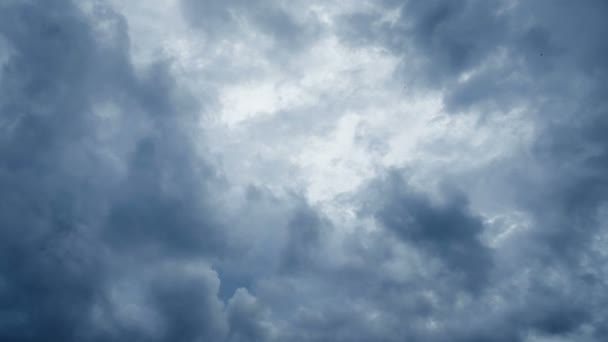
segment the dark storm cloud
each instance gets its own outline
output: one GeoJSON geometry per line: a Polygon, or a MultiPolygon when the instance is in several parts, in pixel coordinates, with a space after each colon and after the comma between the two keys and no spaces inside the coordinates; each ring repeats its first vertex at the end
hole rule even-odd
{"type": "Polygon", "coordinates": [[[374,218],[382,230],[372,233],[355,232],[346,239],[352,244],[343,246],[347,261],[341,263],[329,260],[322,267],[309,253],[319,253],[319,232],[329,230],[315,213],[293,220],[301,230],[289,244],[284,262],[300,272],[287,272],[263,282],[253,282],[253,287],[277,312],[286,313],[287,339],[301,341],[345,340],[376,341],[529,341],[533,335],[553,339],[601,341],[605,332],[606,309],[606,257],[596,249],[605,249],[606,217],[608,141],[606,137],[606,43],[605,4],[601,2],[574,3],[563,1],[520,2],[509,8],[510,2],[460,1],[386,1],[378,13],[361,12],[343,19],[337,29],[343,40],[354,45],[381,45],[402,59],[401,74],[415,85],[442,91],[446,113],[465,116],[467,110],[480,111],[486,116],[520,110],[536,130],[531,150],[479,172],[501,186],[485,189],[491,201],[503,196],[502,189],[509,189],[503,200],[530,219],[530,228],[507,237],[507,242],[491,247],[481,238],[488,226],[468,203],[468,190],[455,179],[443,180],[449,187],[437,197],[415,190],[397,174],[375,181],[357,195],[364,206],[360,219],[374,218]],[[383,18],[385,9],[398,8],[400,16],[393,24],[383,18]],[[302,305],[303,310],[295,314],[282,307],[302,305]]]}
{"type": "Polygon", "coordinates": [[[96,6],[88,17],[70,1],[53,0],[42,2],[8,1],[0,4],[0,34],[8,47],[8,57],[2,68],[0,106],[2,124],[0,162],[0,339],[8,341],[47,341],[126,340],[183,341],[221,337],[226,329],[222,303],[217,299],[217,286],[206,286],[211,280],[205,275],[200,277],[162,267],[141,291],[146,307],[161,319],[158,329],[149,334],[134,325],[113,318],[124,302],[110,303],[110,289],[121,279],[134,280],[142,270],[173,257],[216,254],[225,249],[224,238],[205,197],[206,183],[216,179],[213,169],[197,160],[187,127],[195,118],[187,116],[196,106],[196,102],[179,92],[162,64],[136,75],[129,59],[129,44],[124,19],[103,5],[96,6]]]}
{"type": "MultiPolygon", "coordinates": [[[[526,268],[536,273],[528,280],[533,286],[518,293],[501,293],[506,299],[525,294],[530,305],[512,304],[496,331],[516,332],[510,340],[524,339],[529,331],[548,336],[577,336],[582,326],[591,331],[589,340],[602,340],[604,310],[595,305],[606,301],[606,284],[602,271],[606,261],[592,247],[606,234],[605,211],[608,196],[607,171],[608,140],[605,133],[607,118],[607,45],[604,40],[608,27],[604,21],[608,8],[602,0],[579,3],[564,1],[515,2],[511,8],[508,2],[465,1],[454,3],[447,1],[384,1],[382,9],[399,8],[400,16],[394,24],[381,21],[382,11],[377,14],[362,13],[346,18],[342,37],[348,43],[381,45],[402,57],[404,74],[423,85],[442,91],[446,112],[451,115],[473,109],[485,115],[519,109],[534,126],[536,133],[531,153],[509,159],[500,170],[493,168],[487,169],[502,187],[516,193],[511,205],[530,216],[532,222],[529,230],[514,237],[512,242],[494,250],[498,271],[486,288],[500,289],[498,282],[504,282],[526,268]],[[562,280],[559,286],[542,278],[551,273],[562,280]],[[505,264],[517,265],[518,271],[504,269],[505,264]]],[[[415,223],[417,217],[411,208],[426,209],[411,199],[404,207],[397,206],[380,217],[388,227],[407,227],[402,221],[409,215],[415,223]]],[[[432,243],[449,239],[449,234],[440,233],[441,239],[434,240],[433,229],[420,231],[395,229],[402,236],[432,243]]],[[[497,340],[492,332],[484,333],[475,324],[457,334],[467,340],[497,340]]],[[[464,221],[457,216],[440,214],[452,212],[449,206],[435,212],[432,221],[439,221],[442,216],[453,217],[437,227],[448,227],[464,221]]],[[[452,262],[468,259],[449,255],[450,248],[441,247],[441,254],[452,262]]],[[[466,251],[487,249],[473,246],[466,251]]]]}
{"type": "Polygon", "coordinates": [[[227,308],[228,320],[231,328],[231,332],[228,341],[233,342],[264,341],[272,340],[272,330],[268,320],[268,314],[267,309],[260,304],[255,297],[251,296],[246,289],[242,288],[236,291],[234,295],[227,304],[227,308]]]}
{"type": "Polygon", "coordinates": [[[69,156],[67,149],[82,138],[88,124],[86,116],[81,115],[88,107],[88,90],[94,85],[83,81],[88,75],[87,61],[92,53],[90,30],[75,9],[69,4],[59,1],[51,1],[39,6],[11,2],[2,4],[0,32],[11,48],[11,56],[3,67],[0,104],[2,113],[1,182],[2,193],[1,226],[1,283],[2,321],[0,325],[0,336],[5,340],[33,341],[46,339],[75,340],[86,331],[84,314],[98,295],[104,278],[104,268],[96,250],[100,247],[90,242],[84,230],[88,218],[96,213],[95,202],[88,197],[87,192],[96,185],[81,175],[96,168],[97,160],[83,148],[69,156]],[[72,165],[62,165],[62,160],[73,159],[72,165]]]}
{"type": "Polygon", "coordinates": [[[556,95],[560,92],[565,96],[572,88],[560,82],[573,81],[572,76],[586,76],[595,81],[600,80],[599,75],[606,70],[605,55],[607,46],[597,39],[606,33],[603,17],[607,10],[605,1],[590,1],[582,5],[564,1],[546,1],[524,2],[467,0],[454,3],[446,1],[383,1],[376,13],[356,13],[342,18],[341,36],[346,43],[382,45],[403,58],[402,68],[408,76],[408,81],[446,90],[445,101],[453,111],[484,102],[499,103],[501,109],[539,97],[547,90],[556,95]],[[390,9],[398,9],[399,16],[395,23],[383,21],[382,16],[390,9]],[[476,72],[463,82],[457,82],[459,77],[469,72],[476,72]]]}
{"type": "Polygon", "coordinates": [[[176,272],[172,270],[167,270],[160,274],[159,279],[154,281],[150,293],[153,304],[161,313],[162,321],[167,328],[161,341],[179,341],[222,340],[226,334],[227,326],[223,311],[223,304],[217,299],[217,288],[219,281],[206,274],[196,274],[196,271],[190,271],[186,269],[181,272],[176,272]]]}
{"type": "MultiPolygon", "coordinates": [[[[275,197],[269,189],[251,186],[244,193],[243,207],[226,214],[217,202],[228,186],[215,167],[200,160],[192,129],[200,105],[172,78],[166,61],[136,72],[131,63],[126,20],[102,4],[86,15],[72,1],[50,0],[42,2],[6,1],[0,5],[0,183],[0,341],[28,341],[530,341],[531,334],[551,339],[602,341],[607,333],[608,305],[605,250],[608,184],[608,129],[606,1],[521,1],[511,8],[508,1],[384,1],[377,12],[355,14],[336,22],[338,33],[347,43],[381,45],[403,60],[401,71],[417,85],[443,91],[446,112],[465,116],[467,110],[479,110],[488,115],[520,108],[535,127],[533,146],[527,155],[514,157],[493,168],[477,170],[503,187],[487,189],[495,199],[508,187],[504,201],[530,218],[530,228],[507,237],[505,242],[492,247],[482,237],[490,225],[473,210],[470,192],[457,178],[442,180],[446,187],[433,195],[411,185],[398,169],[367,183],[355,196],[360,221],[353,231],[342,230],[300,196],[275,197]],[[394,24],[381,20],[386,9],[398,8],[400,16],[394,24]],[[358,229],[371,221],[379,225],[376,230],[358,229]],[[340,243],[330,240],[335,232],[342,233],[340,243]]],[[[183,0],[179,3],[189,24],[217,39],[236,36],[240,18],[274,40],[275,47],[288,52],[306,45],[319,32],[314,23],[310,28],[277,2],[183,0]]]]}
{"type": "Polygon", "coordinates": [[[491,2],[474,0],[452,2],[439,0],[425,1],[384,1],[377,13],[356,13],[343,19],[343,33],[347,42],[352,41],[358,44],[381,44],[398,55],[407,55],[411,57],[402,67],[432,85],[439,85],[447,81],[451,81],[461,73],[475,67],[499,47],[506,31],[506,21],[497,13],[502,2],[498,1],[491,2]],[[386,10],[399,9],[399,19],[394,23],[380,20],[386,10]],[[420,74],[415,72],[422,65],[420,74]]]}
{"type": "MultiPolygon", "coordinates": [[[[369,38],[365,43],[385,45],[402,55],[406,64],[420,58],[424,59],[423,75],[444,92],[444,100],[447,112],[456,112],[468,108],[506,112],[523,105],[529,120],[535,124],[539,132],[535,145],[534,160],[521,160],[552,171],[546,174],[547,180],[535,185],[537,191],[525,196],[539,202],[526,204],[536,213],[553,210],[557,212],[576,214],[588,222],[595,215],[591,212],[605,200],[605,158],[607,142],[602,133],[606,125],[606,75],[607,71],[606,44],[601,38],[606,35],[608,28],[603,18],[608,11],[605,1],[592,1],[582,4],[560,1],[521,2],[508,9],[508,2],[465,1],[456,3],[444,1],[383,2],[387,9],[402,4],[399,20],[393,25],[379,23],[379,14],[362,22],[355,16],[346,19],[350,31],[369,38]],[[474,72],[465,81],[457,81],[465,72],[474,72]]],[[[517,175],[534,183],[527,174],[517,175]]],[[[347,33],[344,39],[357,41],[347,33]]],[[[522,173],[530,173],[526,168],[521,168],[522,173]]]]}
{"type": "Polygon", "coordinates": [[[474,291],[481,289],[486,285],[488,274],[492,265],[492,255],[488,248],[481,243],[479,235],[483,229],[483,224],[480,219],[469,213],[467,199],[461,194],[446,190],[442,200],[434,204],[431,199],[409,188],[398,173],[391,173],[384,182],[376,186],[377,195],[371,195],[374,216],[387,230],[396,234],[398,238],[427,253],[430,258],[437,257],[452,271],[458,273],[466,287],[474,291]]]}
{"type": "Polygon", "coordinates": [[[282,260],[281,269],[285,272],[291,272],[305,270],[309,270],[314,267],[322,249],[322,243],[325,239],[331,226],[316,210],[312,208],[302,199],[299,200],[300,205],[295,209],[287,225],[288,235],[286,245],[281,260],[282,260]]]}
{"type": "MultiPolygon", "coordinates": [[[[131,64],[126,21],[110,9],[100,4],[88,17],[71,2],[55,0],[42,3],[12,2],[1,4],[0,33],[8,51],[2,71],[0,106],[2,112],[0,249],[0,339],[15,341],[196,341],[200,340],[259,341],[271,337],[264,310],[245,289],[234,290],[250,284],[254,276],[227,262],[224,302],[219,299],[221,282],[206,264],[187,266],[197,259],[215,260],[234,252],[241,257],[245,251],[233,251],[223,221],[214,205],[216,192],[226,186],[215,169],[198,158],[193,133],[198,105],[169,75],[168,65],[162,61],[137,74],[131,64]]],[[[247,193],[253,211],[239,213],[253,221],[232,223],[256,228],[264,224],[288,227],[291,233],[284,264],[305,268],[315,244],[319,218],[305,203],[283,205],[252,190],[247,193]],[[266,214],[276,210],[278,218],[266,214]]],[[[277,257],[281,244],[268,237],[269,248],[253,256],[255,262],[277,257]]],[[[258,272],[267,265],[255,265],[250,268],[258,272]]]]}
{"type": "Polygon", "coordinates": [[[426,60],[427,74],[434,80],[440,81],[445,77],[449,78],[473,67],[499,47],[499,42],[504,31],[504,24],[496,12],[499,2],[473,1],[450,2],[444,1],[408,1],[401,11],[410,23],[411,30],[406,30],[401,34],[405,37],[411,37],[413,43],[420,51],[426,60]]]}

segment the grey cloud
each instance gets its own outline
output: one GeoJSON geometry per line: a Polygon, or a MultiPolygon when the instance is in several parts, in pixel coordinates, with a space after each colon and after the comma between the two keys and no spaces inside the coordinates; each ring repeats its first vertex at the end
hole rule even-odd
{"type": "Polygon", "coordinates": [[[84,194],[96,186],[82,176],[82,170],[92,170],[99,162],[93,154],[75,153],[69,156],[67,150],[73,142],[82,139],[82,131],[88,124],[86,117],[78,114],[88,107],[86,86],[81,77],[87,74],[86,55],[91,52],[87,27],[73,7],[64,2],[54,1],[39,7],[15,2],[2,5],[1,33],[13,50],[11,57],[3,67],[1,109],[3,118],[1,183],[2,190],[1,239],[2,319],[0,335],[6,340],[34,341],[47,339],[74,340],[85,332],[85,314],[94,300],[99,296],[104,278],[104,266],[97,253],[99,246],[87,236],[86,219],[96,213],[95,203],[84,194]],[[74,161],[70,168],[60,162],[69,158],[74,161]],[[69,180],[64,176],[70,171],[73,175],[69,180]],[[70,308],[58,312],[57,308],[66,306],[70,308]],[[56,21],[51,19],[53,15],[60,19],[56,21]]]}
{"type": "MultiPolygon", "coordinates": [[[[386,9],[402,4],[401,17],[394,25],[381,20],[382,13],[359,13],[345,18],[340,33],[346,42],[357,45],[381,45],[412,63],[421,62],[423,68],[411,71],[406,64],[402,68],[422,80],[422,85],[440,88],[444,93],[445,110],[451,114],[465,109],[500,114],[521,106],[537,130],[531,151],[484,170],[501,187],[484,189],[496,197],[503,188],[516,195],[506,201],[532,219],[530,230],[514,234],[512,241],[494,249],[484,246],[479,237],[485,228],[464,199],[449,193],[443,202],[436,203],[424,195],[411,190],[400,180],[379,181],[375,192],[362,195],[373,209],[368,211],[391,233],[424,253],[437,256],[451,272],[465,274],[466,282],[447,281],[456,293],[463,286],[477,290],[471,305],[464,310],[453,306],[456,294],[442,291],[441,284],[427,283],[424,273],[415,275],[413,288],[427,288],[438,296],[443,308],[430,310],[430,314],[414,311],[401,315],[408,322],[425,317],[433,317],[441,328],[430,330],[410,328],[411,335],[407,336],[389,324],[381,338],[371,335],[366,324],[358,323],[358,336],[367,336],[367,340],[386,339],[489,341],[526,341],[531,333],[551,338],[600,341],[604,330],[602,322],[606,314],[599,303],[605,303],[605,281],[600,281],[606,260],[593,249],[605,237],[606,173],[605,104],[605,45],[601,40],[607,27],[600,18],[605,13],[605,4],[598,2],[579,4],[545,2],[521,3],[511,9],[505,9],[502,3],[458,2],[384,2],[386,9]],[[492,295],[506,302],[490,309],[492,295]],[[460,81],[459,77],[470,71],[474,72],[468,80],[460,81]],[[527,286],[519,283],[527,273],[527,286]]],[[[387,274],[369,271],[392,258],[391,251],[379,259],[370,259],[383,253],[375,251],[365,256],[370,258],[355,267],[334,270],[346,280],[337,292],[351,290],[350,297],[369,297],[387,274]]],[[[400,305],[381,301],[389,297],[386,291],[375,302],[382,312],[398,312],[400,305]]],[[[314,327],[326,332],[325,339],[337,336],[330,333],[334,327],[314,327]]],[[[397,293],[412,294],[412,287],[397,287],[397,293]]],[[[390,249],[390,242],[373,247],[390,249]]]]}
{"type": "Polygon", "coordinates": [[[600,73],[605,72],[605,64],[602,51],[606,48],[596,39],[606,33],[606,25],[602,24],[602,13],[606,12],[605,4],[600,1],[591,1],[583,6],[562,1],[557,2],[541,1],[532,3],[500,1],[489,2],[472,0],[455,3],[444,1],[382,1],[377,12],[357,13],[341,18],[342,27],[341,36],[345,42],[355,44],[370,44],[383,46],[404,59],[402,68],[409,75],[407,81],[445,90],[447,96],[446,100],[450,110],[457,110],[484,102],[499,101],[501,109],[543,97],[546,91],[556,94],[563,91],[573,91],[568,82],[573,82],[572,76],[587,77],[594,82],[600,79],[599,74],[593,75],[588,74],[589,70],[600,73]],[[386,10],[399,9],[399,16],[395,24],[381,20],[386,10]],[[476,71],[467,81],[457,82],[459,77],[470,71],[476,71]]]}
{"type": "Polygon", "coordinates": [[[328,222],[324,222],[325,219],[319,215],[317,211],[306,204],[304,200],[300,200],[300,204],[294,211],[288,223],[288,236],[284,251],[281,259],[282,263],[280,267],[284,272],[292,272],[300,270],[309,270],[320,261],[321,253],[323,249],[323,242],[328,234],[331,226],[328,222]]]}
{"type": "Polygon", "coordinates": [[[229,37],[235,34],[239,35],[241,29],[254,29],[270,37],[275,43],[272,53],[276,57],[281,54],[290,53],[303,47],[320,33],[320,25],[315,21],[300,22],[290,11],[286,10],[290,5],[274,1],[263,0],[254,2],[238,0],[223,1],[219,0],[181,0],[181,5],[185,19],[194,27],[201,29],[212,38],[229,37]],[[252,26],[248,28],[240,27],[244,24],[252,26]]]}
{"type": "MultiPolygon", "coordinates": [[[[166,60],[137,72],[131,64],[126,20],[101,3],[86,15],[71,1],[51,0],[43,2],[6,1],[0,7],[0,136],[0,339],[10,341],[275,341],[528,341],[533,334],[550,339],[602,341],[606,334],[606,210],[608,151],[606,108],[606,3],[599,1],[572,3],[565,1],[520,2],[506,10],[507,2],[384,1],[378,12],[364,12],[336,21],[339,36],[347,43],[381,45],[404,60],[403,66],[422,86],[442,90],[446,112],[466,115],[466,110],[478,110],[490,115],[522,106],[536,133],[530,151],[462,176],[436,180],[448,185],[434,196],[410,185],[400,169],[367,183],[348,199],[360,206],[355,230],[342,230],[300,195],[277,196],[263,186],[250,186],[222,207],[220,198],[234,190],[221,175],[221,169],[199,158],[192,127],[201,104],[180,87],[166,60]],[[475,210],[474,202],[477,172],[494,181],[484,191],[501,200],[530,219],[530,228],[513,234],[492,248],[482,238],[489,226],[475,210]],[[400,18],[392,25],[379,19],[385,10],[400,7],[400,18]],[[98,23],[113,29],[101,40],[98,23]],[[362,229],[369,221],[379,224],[377,230],[362,229]],[[336,231],[343,235],[342,244],[331,240],[336,231]],[[468,80],[458,80],[463,74],[473,71],[468,80]]],[[[279,2],[211,1],[183,0],[180,5],[190,25],[214,37],[234,36],[241,16],[287,51],[304,47],[320,30],[299,22],[279,2]]],[[[275,122],[263,122],[264,132],[275,122]]]]}
{"type": "MultiPolygon", "coordinates": [[[[442,79],[436,78],[433,71],[424,70],[424,75],[444,91],[444,101],[448,114],[465,109],[504,113],[514,108],[523,108],[528,119],[535,124],[537,132],[530,154],[509,159],[502,170],[488,169],[507,188],[512,188],[517,194],[512,204],[532,218],[532,228],[495,253],[520,253],[510,261],[525,270],[532,259],[537,265],[536,272],[543,275],[545,270],[556,270],[577,292],[600,293],[605,286],[599,283],[592,285],[579,280],[584,269],[593,274],[589,264],[583,266],[584,260],[596,260],[592,269],[605,263],[596,257],[590,246],[606,231],[600,215],[606,203],[605,155],[608,145],[604,135],[591,132],[604,131],[606,112],[605,88],[605,58],[599,58],[605,45],[601,40],[607,29],[600,13],[606,14],[605,2],[589,2],[584,5],[561,2],[518,3],[514,8],[500,12],[487,4],[466,8],[474,2],[454,4],[419,4],[413,1],[403,7],[402,20],[413,25],[404,30],[386,31],[381,36],[403,33],[402,45],[415,47],[403,55],[405,60],[420,58],[430,61],[431,68],[439,68],[442,79]],[[453,43],[465,42],[474,37],[460,60],[453,43]],[[479,69],[465,82],[454,81],[465,71],[479,69]],[[465,32],[474,27],[475,31],[472,35],[465,32]]],[[[530,303],[550,295],[543,304],[513,309],[522,320],[515,319],[510,329],[518,331],[535,330],[542,334],[557,335],[576,334],[577,329],[586,324],[593,332],[590,340],[599,340],[602,326],[593,316],[604,316],[593,303],[603,302],[602,296],[575,300],[579,303],[571,306],[576,296],[561,287],[552,287],[548,293],[540,287],[529,290],[530,303]],[[552,307],[551,301],[560,303],[552,307]]],[[[536,287],[543,283],[539,276],[533,278],[536,287]]],[[[507,273],[496,276],[504,280],[509,278],[507,273]]]]}
{"type": "MultiPolygon", "coordinates": [[[[177,258],[184,255],[208,255],[226,249],[220,226],[209,209],[208,199],[203,198],[205,182],[218,178],[208,165],[196,159],[187,126],[194,118],[187,117],[197,103],[179,92],[162,64],[138,75],[129,61],[129,44],[124,20],[105,5],[97,4],[89,18],[71,2],[55,0],[42,3],[10,2],[1,4],[0,33],[11,50],[2,72],[0,106],[2,117],[0,180],[2,191],[0,223],[0,289],[0,335],[3,340],[20,341],[58,340],[63,341],[118,340],[141,335],[138,328],[118,325],[114,331],[102,331],[94,319],[96,310],[107,302],[109,289],[126,267],[141,268],[160,259],[177,258]],[[115,29],[106,44],[99,40],[95,25],[99,22],[115,29]]],[[[215,338],[222,330],[222,321],[210,319],[224,313],[215,291],[205,288],[204,283],[163,269],[155,279],[149,293],[154,306],[166,324],[168,340],[195,340],[202,337],[215,338]]]]}
{"type": "Polygon", "coordinates": [[[189,261],[170,261],[166,259],[141,268],[141,261],[137,261],[134,268],[126,271],[114,269],[106,289],[104,299],[94,304],[91,316],[92,321],[83,340],[106,341],[119,341],[127,339],[141,341],[172,341],[176,340],[195,341],[202,339],[223,339],[228,333],[228,324],[223,302],[218,299],[219,281],[217,274],[209,269],[205,263],[189,261]]]}
{"type": "Polygon", "coordinates": [[[501,2],[473,1],[466,1],[457,3],[442,1],[410,1],[401,9],[405,20],[411,20],[411,30],[406,30],[405,35],[411,36],[414,43],[428,60],[428,73],[434,79],[440,79],[446,76],[456,75],[478,65],[479,61],[484,59],[500,46],[500,42],[504,33],[504,24],[496,12],[501,2]]]}
{"type": "Polygon", "coordinates": [[[443,261],[450,270],[462,273],[466,286],[472,290],[477,291],[486,285],[492,265],[492,255],[490,250],[482,244],[479,236],[483,229],[483,222],[468,211],[466,199],[463,194],[446,192],[445,197],[438,203],[434,203],[431,199],[409,188],[398,173],[391,173],[384,182],[380,182],[377,186],[379,190],[376,194],[370,196],[373,208],[366,210],[372,210],[373,214],[386,229],[396,234],[399,238],[433,257],[437,257],[443,261]]]}
{"type": "Polygon", "coordinates": [[[228,339],[231,342],[268,341],[273,338],[273,331],[272,327],[268,321],[268,310],[261,305],[256,298],[251,295],[246,289],[240,288],[235,292],[233,297],[229,301],[227,307],[228,319],[230,323],[231,331],[230,335],[228,339]]]}
{"type": "Polygon", "coordinates": [[[605,197],[604,157],[607,145],[606,140],[590,132],[600,132],[605,125],[605,97],[606,81],[605,45],[601,40],[607,29],[601,14],[606,12],[606,3],[593,1],[584,5],[560,2],[515,3],[510,9],[507,2],[486,2],[468,1],[455,4],[445,1],[383,2],[386,9],[402,4],[399,18],[394,25],[380,24],[380,14],[369,16],[365,23],[349,18],[344,19],[352,33],[343,37],[348,42],[356,33],[369,38],[363,43],[384,45],[402,57],[405,63],[423,60],[422,77],[427,83],[443,91],[446,113],[456,113],[466,109],[504,113],[516,108],[526,108],[525,114],[538,131],[531,158],[522,157],[507,168],[516,172],[515,178],[521,194],[518,206],[536,217],[537,231],[558,254],[569,254],[570,250],[585,251],[579,243],[593,236],[598,226],[594,218],[605,197]],[[527,165],[546,170],[545,181],[537,178],[527,165]],[[465,72],[474,72],[467,80],[457,81],[465,72]]]}
{"type": "Polygon", "coordinates": [[[506,24],[498,12],[502,2],[468,1],[452,2],[437,0],[439,1],[381,1],[381,7],[376,13],[366,14],[356,13],[342,19],[344,23],[344,37],[347,42],[352,40],[358,44],[378,44],[386,47],[398,55],[412,57],[405,60],[403,68],[433,86],[440,86],[445,82],[449,82],[463,72],[477,66],[499,47],[506,33],[506,24]],[[396,23],[385,22],[381,20],[386,10],[399,9],[399,18],[396,23]],[[416,73],[421,66],[422,73],[416,73]]]}
{"type": "Polygon", "coordinates": [[[217,297],[217,293],[219,286],[219,280],[211,278],[206,274],[198,275],[192,270],[186,270],[182,273],[164,271],[158,280],[153,282],[151,293],[153,304],[161,312],[166,328],[163,334],[162,341],[178,341],[223,340],[228,327],[223,311],[223,305],[217,297]]]}

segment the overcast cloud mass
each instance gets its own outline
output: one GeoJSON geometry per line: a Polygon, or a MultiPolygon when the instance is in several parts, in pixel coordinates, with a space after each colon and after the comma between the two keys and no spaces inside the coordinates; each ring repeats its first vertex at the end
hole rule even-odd
{"type": "Polygon", "coordinates": [[[478,342],[608,341],[608,3],[604,0],[147,0],[0,0],[0,341],[124,341],[157,342],[384,341],[478,342]]]}

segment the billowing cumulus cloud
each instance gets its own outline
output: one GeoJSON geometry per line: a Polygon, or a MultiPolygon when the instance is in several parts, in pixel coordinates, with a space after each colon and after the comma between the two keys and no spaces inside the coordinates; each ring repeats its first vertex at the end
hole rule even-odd
{"type": "Polygon", "coordinates": [[[235,1],[185,0],[134,2],[118,0],[8,0],[0,3],[0,340],[5,341],[545,341],[603,341],[608,333],[608,135],[608,47],[606,43],[608,6],[602,1],[429,1],[407,0],[359,1],[235,1]]]}

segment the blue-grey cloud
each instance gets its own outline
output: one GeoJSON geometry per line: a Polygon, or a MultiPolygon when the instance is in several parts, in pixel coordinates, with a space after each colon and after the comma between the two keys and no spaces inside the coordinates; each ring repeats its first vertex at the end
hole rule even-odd
{"type": "MultiPolygon", "coordinates": [[[[128,38],[124,19],[107,7],[100,5],[89,18],[71,2],[58,0],[41,3],[11,2],[2,4],[0,33],[10,47],[9,58],[3,66],[1,85],[2,138],[0,183],[2,188],[1,231],[1,301],[0,336],[6,341],[77,340],[122,340],[141,335],[137,328],[120,321],[109,332],[96,325],[96,311],[107,307],[109,292],[120,273],[147,266],[172,257],[217,254],[226,248],[221,230],[199,190],[215,176],[206,164],[194,158],[193,146],[187,131],[189,107],[196,103],[176,92],[165,67],[161,64],[139,76],[130,63],[128,38]],[[98,42],[93,21],[99,21],[115,30],[107,46],[98,42]],[[98,113],[105,103],[116,110],[109,113],[98,113]]],[[[214,304],[218,290],[204,286],[206,281],[163,270],[156,275],[152,285],[143,287],[145,301],[165,322],[148,340],[193,340],[205,336],[212,339],[221,328],[222,318],[215,321],[209,318],[223,315],[223,306],[214,304]]]]}
{"type": "Polygon", "coordinates": [[[320,28],[317,22],[309,20],[303,22],[285,9],[281,2],[262,0],[254,3],[240,0],[221,1],[215,0],[182,0],[180,2],[185,19],[194,27],[199,29],[213,39],[222,39],[236,35],[242,35],[243,29],[248,30],[242,25],[250,25],[258,29],[263,34],[269,37],[274,41],[272,54],[277,57],[284,54],[288,54],[307,45],[314,37],[318,36],[320,28]]]}
{"type": "MultiPolygon", "coordinates": [[[[406,89],[439,94],[446,116],[477,116],[477,130],[494,129],[487,122],[516,111],[534,129],[529,144],[521,154],[502,156],[466,171],[453,170],[431,171],[432,187],[417,183],[416,164],[379,171],[354,191],[333,199],[334,203],[310,203],[304,191],[254,184],[231,184],[221,164],[207,157],[197,128],[211,94],[197,98],[176,77],[171,59],[160,59],[148,65],[134,65],[128,19],[103,1],[80,3],[67,0],[32,1],[7,0],[0,7],[0,341],[26,341],[533,341],[537,338],[601,342],[608,332],[606,231],[608,186],[607,44],[606,3],[600,0],[575,3],[564,1],[382,1],[322,20],[314,15],[300,15],[280,1],[178,1],[181,19],[210,45],[253,32],[273,42],[262,53],[268,64],[282,64],[320,39],[334,36],[349,47],[379,47],[401,62],[394,77],[408,83],[406,89]],[[488,217],[482,209],[494,205],[505,210],[507,218],[488,217]],[[327,214],[338,207],[347,213],[337,218],[327,214]],[[525,217],[517,225],[507,222],[514,217],[525,217]]],[[[286,131],[290,137],[295,126],[272,127],[277,121],[268,117],[256,125],[252,137],[286,131]]],[[[325,118],[298,107],[298,118],[323,126],[325,118]]]]}
{"type": "Polygon", "coordinates": [[[492,267],[492,255],[490,250],[481,243],[479,236],[483,229],[483,224],[480,219],[471,214],[467,207],[467,200],[463,195],[445,190],[446,193],[440,203],[434,203],[428,198],[409,189],[398,174],[390,174],[384,184],[377,185],[378,194],[369,196],[372,200],[373,214],[382,225],[389,231],[394,233],[405,242],[409,243],[427,253],[429,258],[437,257],[443,261],[450,270],[460,273],[464,285],[472,290],[477,290],[484,287],[487,281],[488,275],[492,267]]]}

